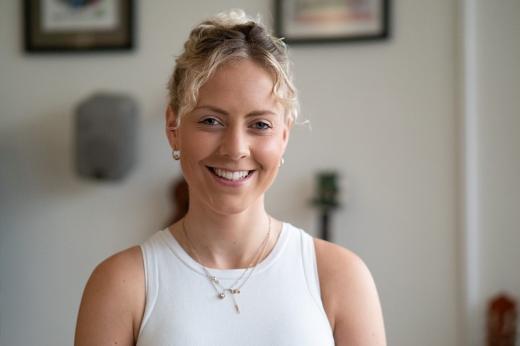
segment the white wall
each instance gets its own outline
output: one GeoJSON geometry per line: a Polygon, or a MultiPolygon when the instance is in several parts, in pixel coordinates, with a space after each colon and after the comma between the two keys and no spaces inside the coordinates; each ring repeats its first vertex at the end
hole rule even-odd
{"type": "MultiPolygon", "coordinates": [[[[520,185],[518,181],[520,174],[520,43],[520,2],[513,0],[494,2],[479,0],[470,0],[466,2],[467,35],[469,39],[467,50],[465,87],[468,96],[466,118],[467,127],[468,187],[466,194],[469,220],[467,225],[468,281],[467,311],[470,330],[469,342],[473,345],[483,345],[485,340],[484,330],[486,305],[490,298],[504,291],[520,300],[520,278],[518,271],[520,256],[518,249],[520,242],[520,185]]],[[[516,330],[520,330],[520,322],[516,330]]]]}
{"type": "MultiPolygon", "coordinates": [[[[161,226],[169,211],[165,187],[178,172],[162,134],[162,115],[165,97],[164,86],[174,58],[192,25],[207,15],[229,7],[242,7],[271,21],[268,1],[191,1],[187,3],[168,1],[139,1],[139,48],[136,52],[71,56],[27,56],[21,53],[19,1],[0,1],[0,109],[1,113],[0,152],[1,211],[0,220],[0,345],[69,345],[72,339],[77,309],[83,286],[94,265],[111,253],[143,240],[161,226]],[[134,95],[142,107],[143,122],[140,165],[125,183],[112,185],[81,181],[72,173],[72,113],[77,103],[98,89],[125,91],[134,95]]],[[[300,127],[294,130],[283,170],[267,198],[273,214],[308,229],[312,234],[317,225],[313,210],[307,204],[313,193],[314,172],[324,168],[336,168],[343,176],[344,208],[335,214],[333,222],[335,241],[358,252],[370,266],[380,291],[390,345],[459,345],[457,258],[457,136],[455,106],[455,2],[451,0],[434,1],[394,0],[394,38],[386,43],[301,46],[291,48],[304,115],[312,121],[312,132],[300,127]]]]}

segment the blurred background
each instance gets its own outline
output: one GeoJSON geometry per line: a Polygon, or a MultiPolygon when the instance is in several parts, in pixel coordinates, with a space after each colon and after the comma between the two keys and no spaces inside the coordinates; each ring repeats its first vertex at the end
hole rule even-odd
{"type": "MultiPolygon", "coordinates": [[[[312,129],[298,125],[293,131],[280,175],[266,198],[270,213],[318,235],[320,215],[310,202],[315,194],[315,175],[322,170],[338,172],[342,208],[331,214],[331,240],[358,253],[371,269],[380,293],[389,345],[412,346],[485,345],[486,311],[489,299],[502,291],[517,299],[520,295],[520,183],[520,2],[516,0],[394,0],[391,5],[391,39],[371,42],[293,45],[289,46],[302,105],[302,117],[311,121],[312,129]]],[[[167,224],[175,210],[171,197],[172,182],[180,176],[178,164],[173,161],[163,130],[167,80],[190,29],[203,18],[229,8],[242,8],[252,15],[260,14],[267,25],[274,26],[273,4],[269,1],[245,0],[137,1],[135,16],[136,48],[130,51],[69,54],[28,54],[24,52],[22,1],[6,0],[0,1],[0,345],[72,345],[78,307],[85,283],[96,264],[114,252],[139,243],[167,224]],[[139,129],[136,165],[126,178],[113,183],[80,178],[75,169],[75,115],[78,104],[99,91],[129,94],[139,107],[139,129]]]]}

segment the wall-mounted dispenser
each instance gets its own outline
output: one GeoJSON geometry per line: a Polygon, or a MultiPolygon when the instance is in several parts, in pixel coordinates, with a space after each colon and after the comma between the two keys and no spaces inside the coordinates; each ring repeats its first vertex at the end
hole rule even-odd
{"type": "Polygon", "coordinates": [[[78,105],[75,116],[76,170],[79,175],[86,178],[110,181],[119,180],[127,176],[135,164],[137,155],[138,109],[136,102],[129,95],[105,93],[98,93],[90,97],[78,105]]]}

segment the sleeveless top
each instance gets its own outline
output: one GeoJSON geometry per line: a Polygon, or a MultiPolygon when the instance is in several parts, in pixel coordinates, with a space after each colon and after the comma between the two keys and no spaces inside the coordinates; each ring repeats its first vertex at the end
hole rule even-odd
{"type": "MultiPolygon", "coordinates": [[[[179,244],[168,229],[157,232],[141,245],[144,262],[146,289],[146,304],[136,346],[207,346],[237,346],[276,345],[321,346],[334,345],[333,334],[321,300],[313,237],[301,230],[285,222],[278,239],[273,249],[263,261],[259,263],[251,276],[235,297],[240,307],[240,314],[235,310],[231,296],[227,293],[225,299],[219,299],[214,288],[201,267],[179,244]]],[[[218,278],[223,287],[230,287],[245,269],[209,269],[210,273],[218,278]]]]}

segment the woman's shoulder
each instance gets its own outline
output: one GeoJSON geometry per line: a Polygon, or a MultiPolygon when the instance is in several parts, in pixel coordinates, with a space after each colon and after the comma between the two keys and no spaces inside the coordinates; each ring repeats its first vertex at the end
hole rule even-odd
{"type": "Polygon", "coordinates": [[[109,290],[116,289],[126,291],[134,288],[131,286],[136,286],[144,283],[144,272],[142,252],[141,251],[140,246],[134,246],[118,252],[105,259],[96,266],[91,275],[87,283],[87,287],[90,284],[98,284],[104,286],[103,288],[109,290]]]}
{"type": "Polygon", "coordinates": [[[343,271],[347,269],[355,269],[366,268],[366,266],[360,257],[352,251],[334,243],[317,238],[315,238],[314,241],[316,251],[316,255],[321,265],[331,270],[343,271]]]}
{"type": "Polygon", "coordinates": [[[138,245],[112,255],[96,266],[86,284],[80,306],[76,331],[77,345],[88,344],[94,344],[99,341],[109,339],[124,344],[133,344],[137,334],[144,309],[145,299],[145,283],[142,253],[138,245]]]}
{"type": "Polygon", "coordinates": [[[337,344],[384,345],[385,341],[383,319],[377,290],[370,271],[362,259],[352,251],[333,243],[319,239],[314,239],[317,263],[322,299],[327,315],[332,326],[337,344]]]}
{"type": "Polygon", "coordinates": [[[115,293],[119,294],[124,292],[134,299],[139,298],[138,294],[143,293],[142,297],[144,298],[145,279],[144,274],[144,266],[142,252],[140,246],[136,245],[116,253],[107,258],[97,265],[92,274],[89,280],[104,287],[107,292],[115,293]]]}
{"type": "Polygon", "coordinates": [[[352,251],[334,243],[320,239],[314,238],[317,266],[319,275],[320,285],[322,293],[332,305],[336,306],[340,299],[345,298],[343,294],[346,288],[355,284],[365,284],[372,281],[372,276],[365,263],[357,254],[352,251]]]}
{"type": "Polygon", "coordinates": [[[98,277],[102,279],[105,284],[118,285],[123,285],[126,287],[144,282],[144,277],[136,274],[144,274],[143,259],[142,252],[140,246],[136,245],[116,253],[105,259],[97,265],[92,274],[91,279],[98,277]]]}

